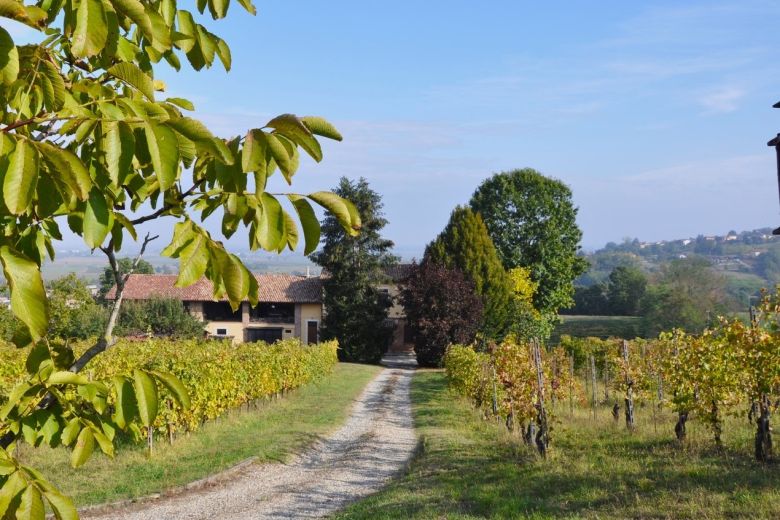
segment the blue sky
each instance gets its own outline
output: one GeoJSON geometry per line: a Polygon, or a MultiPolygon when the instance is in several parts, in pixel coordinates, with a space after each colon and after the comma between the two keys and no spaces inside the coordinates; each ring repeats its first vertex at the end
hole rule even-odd
{"type": "Polygon", "coordinates": [[[301,192],[333,188],[340,176],[364,177],[383,195],[389,224],[385,232],[405,254],[417,253],[443,228],[454,205],[466,202],[479,183],[494,172],[531,166],[572,186],[584,243],[589,250],[626,237],[655,240],[780,225],[774,154],[765,142],[780,130],[780,110],[770,108],[780,97],[776,38],[780,3],[759,1],[717,2],[470,2],[451,0],[418,2],[258,2],[258,16],[252,17],[233,4],[228,19],[207,25],[226,40],[233,50],[233,70],[173,73],[161,67],[157,77],[166,80],[170,94],[195,101],[198,116],[223,136],[241,133],[280,113],[315,114],[329,118],[344,133],[345,142],[328,145],[323,163],[305,162],[292,187],[301,192]]]}

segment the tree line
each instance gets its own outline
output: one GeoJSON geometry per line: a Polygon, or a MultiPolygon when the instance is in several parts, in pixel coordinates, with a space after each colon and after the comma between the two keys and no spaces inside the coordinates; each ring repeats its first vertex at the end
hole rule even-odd
{"type": "MultiPolygon", "coordinates": [[[[499,340],[511,334],[527,337],[549,338],[559,309],[573,304],[573,280],[585,271],[587,264],[579,254],[581,233],[576,223],[577,210],[572,203],[570,189],[563,183],[528,168],[495,174],[477,187],[468,204],[454,208],[445,229],[427,245],[423,256],[401,283],[403,290],[400,297],[413,338],[418,361],[425,365],[438,366],[448,344],[499,340]]],[[[360,216],[363,227],[359,236],[349,236],[331,215],[322,222],[322,249],[310,258],[323,268],[324,305],[327,311],[323,319],[323,338],[338,338],[341,346],[340,355],[344,360],[376,362],[381,356],[393,333],[387,318],[387,310],[393,303],[376,286],[387,281],[386,269],[399,261],[390,253],[393,243],[380,235],[386,223],[380,194],[371,189],[364,178],[354,182],[343,177],[334,193],[353,202],[360,216]]]]}

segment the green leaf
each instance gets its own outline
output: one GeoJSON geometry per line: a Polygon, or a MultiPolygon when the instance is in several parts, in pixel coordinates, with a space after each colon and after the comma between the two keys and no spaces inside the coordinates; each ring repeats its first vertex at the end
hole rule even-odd
{"type": "Polygon", "coordinates": [[[102,452],[109,457],[113,458],[115,454],[113,442],[101,431],[93,430],[93,434],[102,452]]]}
{"type": "Polygon", "coordinates": [[[294,173],[293,163],[287,149],[277,136],[263,132],[262,135],[265,138],[269,151],[287,180],[289,180],[294,173]]]}
{"type": "Polygon", "coordinates": [[[61,425],[58,419],[59,413],[49,412],[48,413],[45,420],[40,428],[40,434],[46,444],[52,447],[56,447],[60,439],[59,434],[61,429],[61,425]]]}
{"type": "Polygon", "coordinates": [[[232,164],[234,161],[233,156],[226,144],[222,140],[215,137],[204,124],[195,119],[187,117],[172,118],[166,122],[166,124],[185,137],[196,143],[199,149],[204,150],[216,157],[226,164],[232,164]]]}
{"type": "Polygon", "coordinates": [[[313,209],[308,201],[302,197],[294,195],[289,195],[288,197],[292,203],[298,215],[302,226],[305,239],[305,245],[304,254],[308,256],[318,247],[321,231],[320,224],[313,209]]]}
{"type": "Polygon", "coordinates": [[[167,99],[164,101],[171,103],[180,107],[186,110],[192,111],[196,110],[192,102],[183,98],[172,97],[167,99]]]}
{"type": "Polygon", "coordinates": [[[79,418],[72,418],[68,423],[63,430],[61,436],[61,440],[62,444],[66,446],[70,446],[76,439],[80,431],[82,426],[79,418]]]}
{"type": "Polygon", "coordinates": [[[151,41],[153,40],[153,29],[151,21],[144,8],[144,6],[139,0],[110,0],[116,10],[134,22],[139,28],[145,37],[151,41]]]}
{"type": "Polygon", "coordinates": [[[65,83],[59,71],[51,62],[44,60],[40,62],[43,67],[43,72],[45,77],[51,85],[53,97],[53,107],[56,111],[62,108],[65,102],[67,95],[65,83]]]}
{"type": "Polygon", "coordinates": [[[162,54],[171,49],[171,29],[165,22],[162,16],[158,13],[150,6],[146,6],[146,13],[150,20],[152,27],[152,45],[153,49],[162,54]]]}
{"type": "Polygon", "coordinates": [[[13,83],[17,78],[19,71],[19,62],[18,51],[9,33],[0,26],[0,84],[8,86],[13,83]]]}
{"type": "Polygon", "coordinates": [[[185,287],[194,283],[204,275],[208,265],[209,255],[206,238],[201,233],[196,233],[191,242],[181,250],[179,256],[180,260],[179,267],[179,274],[175,284],[178,287],[185,287]]]}
{"type": "Polygon", "coordinates": [[[102,142],[106,156],[106,163],[113,186],[120,186],[131,170],[135,147],[135,143],[133,131],[128,124],[123,121],[109,122],[105,126],[106,130],[102,142]]]}
{"type": "Polygon", "coordinates": [[[85,385],[89,384],[89,380],[85,376],[68,371],[59,371],[51,374],[46,382],[49,385],[58,385],[62,384],[75,385],[85,385]]]}
{"type": "Polygon", "coordinates": [[[322,153],[320,145],[309,129],[299,118],[292,114],[284,114],[269,121],[266,126],[273,128],[278,132],[287,137],[295,143],[302,147],[314,160],[318,162],[322,160],[322,153]]]}
{"type": "Polygon", "coordinates": [[[101,52],[106,45],[108,40],[108,21],[106,11],[104,6],[102,0],[81,0],[78,9],[76,17],[76,26],[72,38],[71,53],[78,58],[85,58],[97,55],[101,52]]]}
{"type": "Polygon", "coordinates": [[[299,119],[313,134],[338,141],[342,141],[343,137],[336,129],[333,125],[323,118],[314,116],[306,116],[299,119]]]}
{"type": "Polygon", "coordinates": [[[38,154],[36,149],[28,144],[26,140],[20,139],[10,157],[8,169],[3,180],[3,197],[8,210],[15,215],[21,215],[27,211],[32,201],[39,175],[38,154]]]}
{"type": "Polygon", "coordinates": [[[218,39],[217,42],[216,53],[223,65],[226,71],[230,71],[232,62],[231,52],[226,42],[222,39],[218,39]]]}
{"type": "MultiPolygon", "coordinates": [[[[284,212],[283,213],[285,229],[286,244],[290,251],[294,251],[296,249],[299,238],[297,226],[293,218],[288,214],[289,213],[284,212]]],[[[280,252],[284,249],[285,243],[280,244],[280,252]]]]}
{"type": "Polygon", "coordinates": [[[262,248],[270,251],[277,250],[279,245],[283,238],[284,232],[284,222],[283,211],[281,205],[276,198],[267,193],[261,193],[260,200],[263,211],[258,216],[257,238],[262,248]]]}
{"type": "Polygon", "coordinates": [[[37,341],[46,335],[49,316],[48,303],[39,267],[35,262],[8,246],[1,246],[0,251],[0,258],[2,262],[5,278],[10,288],[11,294],[11,308],[13,313],[28,327],[32,341],[37,341]]]}
{"type": "Polygon", "coordinates": [[[143,94],[149,101],[154,102],[154,84],[153,79],[133,63],[123,62],[114,65],[107,70],[108,73],[117,78],[130,85],[143,94]]]}
{"type": "Polygon", "coordinates": [[[256,15],[256,9],[251,0],[238,0],[241,6],[248,12],[253,15],[256,15]]]}
{"type": "Polygon", "coordinates": [[[361,219],[356,209],[352,203],[330,192],[322,192],[309,193],[308,198],[312,200],[333,214],[338,220],[347,233],[356,237],[361,226],[361,219]]]}
{"type": "Polygon", "coordinates": [[[144,125],[148,150],[162,191],[169,189],[176,181],[178,177],[179,150],[178,141],[174,132],[171,128],[161,124],[157,124],[150,121],[144,125]]]}
{"type": "Polygon", "coordinates": [[[91,455],[94,449],[95,440],[93,432],[89,427],[84,427],[79,434],[73,449],[70,460],[72,467],[76,468],[84,464],[91,455]]]}
{"type": "Polygon", "coordinates": [[[55,516],[59,520],[78,520],[78,514],[73,502],[70,498],[65,496],[53,489],[48,489],[44,492],[44,496],[48,502],[55,516]]]}
{"type": "Polygon", "coordinates": [[[44,142],[36,142],[35,144],[39,149],[44,160],[49,166],[51,177],[55,180],[61,180],[75,195],[80,200],[87,200],[92,186],[92,181],[88,170],[77,156],[69,150],[60,148],[44,142]]]}
{"type": "Polygon", "coordinates": [[[224,18],[226,16],[229,5],[229,0],[208,0],[208,6],[213,18],[218,19],[224,18]]]}
{"type": "Polygon", "coordinates": [[[113,226],[114,219],[113,212],[109,208],[103,193],[97,188],[93,188],[90,193],[86,208],[84,213],[83,232],[85,243],[92,249],[100,247],[113,226]]]}
{"type": "Polygon", "coordinates": [[[21,493],[27,488],[27,483],[19,470],[10,475],[3,485],[0,488],[0,518],[10,518],[10,515],[6,515],[10,505],[16,498],[21,493]]]}
{"type": "Polygon", "coordinates": [[[121,377],[114,377],[113,382],[116,392],[115,412],[113,418],[119,428],[125,429],[138,415],[138,409],[133,386],[127,378],[121,377]]]}
{"type": "Polygon", "coordinates": [[[135,369],[133,372],[133,387],[135,391],[139,414],[142,424],[147,427],[151,427],[157,415],[159,401],[157,387],[153,379],[148,373],[135,369]]]}
{"type": "Polygon", "coordinates": [[[29,485],[22,495],[20,505],[16,513],[17,520],[41,520],[45,518],[45,510],[40,491],[34,485],[29,485]]]}
{"type": "Polygon", "coordinates": [[[154,371],[152,373],[162,385],[163,385],[182,408],[189,408],[191,403],[189,394],[184,386],[179,379],[172,374],[164,372],[154,371]]]}

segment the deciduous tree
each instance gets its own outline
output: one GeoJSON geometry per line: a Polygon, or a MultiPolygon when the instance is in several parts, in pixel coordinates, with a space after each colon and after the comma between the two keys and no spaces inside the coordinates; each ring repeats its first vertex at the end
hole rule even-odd
{"type": "Polygon", "coordinates": [[[572,191],[560,181],[546,177],[533,169],[527,168],[497,174],[483,182],[474,193],[470,202],[470,207],[481,215],[505,268],[523,267],[530,268],[532,279],[539,286],[534,298],[534,306],[542,312],[557,312],[559,308],[571,306],[572,302],[574,279],[586,270],[587,262],[578,255],[582,234],[576,223],[577,210],[571,201],[572,191]]]}
{"type": "Polygon", "coordinates": [[[472,344],[482,322],[482,301],[475,291],[474,283],[457,268],[449,268],[431,261],[426,261],[419,265],[414,265],[408,278],[401,296],[408,324],[412,329],[418,363],[428,366],[439,366],[447,347],[452,344],[472,344]]]}

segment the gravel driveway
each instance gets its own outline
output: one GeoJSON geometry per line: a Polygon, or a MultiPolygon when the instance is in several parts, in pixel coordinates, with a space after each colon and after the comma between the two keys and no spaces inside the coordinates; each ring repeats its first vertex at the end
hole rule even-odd
{"type": "Polygon", "coordinates": [[[384,369],[366,388],[356,402],[349,418],[340,429],[324,438],[286,464],[258,464],[250,465],[227,481],[210,488],[185,493],[99,514],[82,515],[86,518],[134,520],[189,519],[231,519],[317,518],[331,514],[351,502],[379,490],[388,480],[403,470],[414,451],[416,442],[411,415],[409,388],[413,371],[401,369],[384,369]]]}

